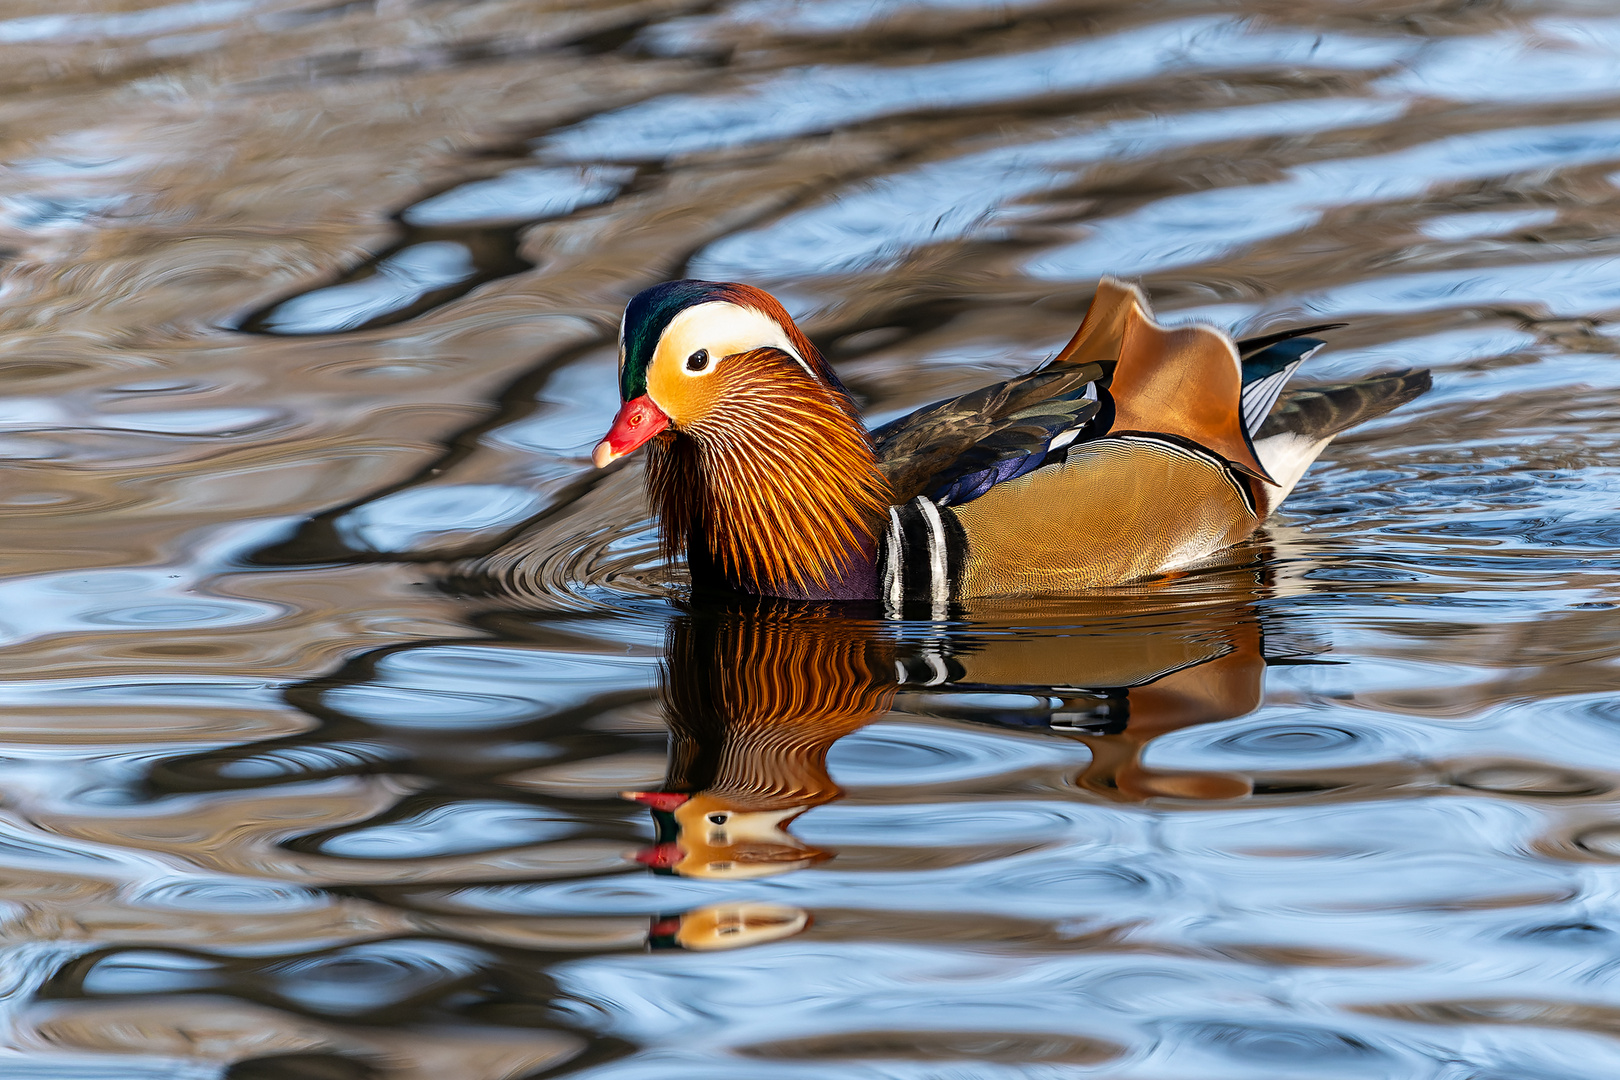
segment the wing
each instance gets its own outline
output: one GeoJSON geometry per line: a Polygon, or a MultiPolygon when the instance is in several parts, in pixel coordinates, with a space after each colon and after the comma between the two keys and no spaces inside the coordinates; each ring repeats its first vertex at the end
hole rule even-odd
{"type": "Polygon", "coordinates": [[[922,494],[958,505],[977,497],[995,484],[1038,468],[1050,452],[1069,443],[1099,410],[1092,384],[1104,374],[1099,364],[1054,363],[1046,368],[927,406],[871,431],[870,436],[897,505],[922,494]]]}
{"type": "Polygon", "coordinates": [[[1183,437],[1216,454],[1235,469],[1268,483],[1274,482],[1258,458],[1242,421],[1242,371],[1238,351],[1230,336],[1208,325],[1192,324],[1170,328],[1156,323],[1140,290],[1105,278],[1072,347],[1113,352],[1119,358],[1109,388],[1116,412],[1110,433],[1141,432],[1183,437]],[[1095,317],[1096,329],[1087,335],[1095,317]]]}
{"type": "Polygon", "coordinates": [[[1343,328],[1350,324],[1343,322],[1295,328],[1237,341],[1236,345],[1247,378],[1250,359],[1256,359],[1273,346],[1289,340],[1316,333],[1343,328]]]}

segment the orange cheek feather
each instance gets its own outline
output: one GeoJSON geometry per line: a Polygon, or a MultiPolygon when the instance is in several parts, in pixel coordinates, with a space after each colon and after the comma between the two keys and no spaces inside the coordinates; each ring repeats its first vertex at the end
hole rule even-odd
{"type": "Polygon", "coordinates": [[[671,420],[646,394],[622,404],[609,431],[594,449],[592,456],[593,463],[600,468],[636,450],[668,427],[671,420]]]}

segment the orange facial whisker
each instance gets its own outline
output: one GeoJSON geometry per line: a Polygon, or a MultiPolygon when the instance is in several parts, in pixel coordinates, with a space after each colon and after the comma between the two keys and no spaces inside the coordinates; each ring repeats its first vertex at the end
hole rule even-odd
{"type": "Polygon", "coordinates": [[[703,420],[656,444],[648,475],[649,488],[658,507],[666,553],[673,556],[696,536],[706,543],[715,562],[728,577],[766,591],[795,590],[802,592],[828,587],[875,543],[878,524],[889,503],[887,487],[863,430],[840,392],[810,377],[775,349],[727,358],[729,381],[703,420]]]}

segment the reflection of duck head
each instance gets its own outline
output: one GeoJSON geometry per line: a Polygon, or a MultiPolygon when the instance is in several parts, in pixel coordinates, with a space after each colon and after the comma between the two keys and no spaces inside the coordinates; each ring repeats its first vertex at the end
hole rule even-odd
{"type": "Polygon", "coordinates": [[[766,603],[692,613],[677,620],[670,631],[663,686],[672,745],[664,792],[625,793],[653,810],[659,842],[636,857],[654,869],[686,876],[735,879],[773,876],[829,859],[833,853],[800,842],[787,828],[804,811],[838,798],[842,794],[827,772],[826,757],[832,742],[886,713],[895,690],[894,655],[875,624],[809,606],[766,603]]]}
{"type": "MultiPolygon", "coordinates": [[[[653,809],[660,836],[658,844],[637,854],[636,860],[652,868],[690,877],[729,879],[764,877],[802,868],[831,857],[831,852],[804,844],[786,830],[786,826],[809,807],[799,806],[758,810],[738,809],[710,793],[689,797],[673,810],[653,809]]],[[[642,803],[665,798],[672,793],[626,793],[627,797],[642,803]]]]}
{"type": "Polygon", "coordinates": [[[756,902],[742,902],[704,906],[680,915],[654,918],[649,931],[648,944],[652,950],[679,949],[694,951],[721,951],[768,943],[790,937],[804,930],[811,923],[808,913],[799,908],[756,902]]]}

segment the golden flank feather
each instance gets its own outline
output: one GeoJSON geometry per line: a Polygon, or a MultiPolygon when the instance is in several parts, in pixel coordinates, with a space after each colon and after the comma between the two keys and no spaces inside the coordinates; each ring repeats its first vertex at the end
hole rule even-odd
{"type": "Polygon", "coordinates": [[[691,544],[695,555],[705,544],[722,574],[759,591],[779,594],[829,588],[858,560],[871,558],[879,526],[892,500],[870,444],[844,395],[813,378],[791,357],[777,348],[763,348],[726,358],[722,379],[701,380],[706,400],[691,410],[697,418],[654,442],[648,473],[649,491],[659,513],[664,551],[672,559],[691,544]]]}

